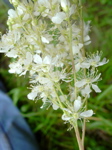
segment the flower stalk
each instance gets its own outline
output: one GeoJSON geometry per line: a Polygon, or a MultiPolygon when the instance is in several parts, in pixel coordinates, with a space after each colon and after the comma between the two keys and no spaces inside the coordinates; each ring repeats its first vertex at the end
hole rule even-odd
{"type": "Polygon", "coordinates": [[[77,125],[75,125],[77,126],[73,128],[75,128],[75,132],[77,140],[79,146],[79,150],[84,150],[84,147],[81,140],[79,132],[77,125]]]}

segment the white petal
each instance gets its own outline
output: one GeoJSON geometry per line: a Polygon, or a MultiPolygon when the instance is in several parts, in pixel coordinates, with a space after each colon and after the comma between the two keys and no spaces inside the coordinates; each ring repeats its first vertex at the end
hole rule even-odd
{"type": "Polygon", "coordinates": [[[24,12],[23,11],[24,7],[23,9],[22,6],[18,6],[17,9],[17,11],[18,15],[22,15],[24,12]]]}
{"type": "Polygon", "coordinates": [[[95,82],[100,78],[101,74],[101,73],[93,79],[92,82],[95,82]]]}
{"type": "Polygon", "coordinates": [[[67,95],[62,95],[58,97],[60,98],[61,102],[63,102],[67,99],[67,95]]]}
{"type": "Polygon", "coordinates": [[[34,55],[34,62],[38,64],[42,64],[42,59],[39,55],[35,54],[37,55],[34,55]]]}
{"type": "Polygon", "coordinates": [[[80,99],[79,101],[78,99],[74,101],[74,109],[76,113],[81,107],[82,104],[80,99]]]}
{"type": "Polygon", "coordinates": [[[109,62],[109,60],[107,60],[107,62],[105,57],[102,61],[103,62],[99,62],[98,66],[101,66],[109,62]]]}
{"type": "Polygon", "coordinates": [[[41,39],[43,43],[49,43],[49,42],[46,38],[42,36],[41,39]]]}
{"type": "Polygon", "coordinates": [[[12,18],[13,18],[17,17],[16,12],[15,10],[11,9],[8,10],[8,15],[12,18]]]}
{"type": "Polygon", "coordinates": [[[10,69],[9,68],[9,73],[15,73],[20,74],[22,71],[22,65],[18,63],[13,63],[9,65],[10,69]]]}
{"type": "Polygon", "coordinates": [[[48,15],[49,12],[49,9],[47,9],[41,14],[44,18],[45,17],[48,15]]]}
{"type": "Polygon", "coordinates": [[[62,109],[68,112],[68,113],[72,113],[69,109],[65,108],[62,109]]]}
{"type": "Polygon", "coordinates": [[[86,80],[84,79],[80,81],[78,81],[75,83],[76,87],[81,87],[85,85],[86,84],[86,80]]]}
{"type": "Polygon", "coordinates": [[[91,117],[93,114],[93,110],[87,110],[89,111],[85,111],[80,114],[80,117],[91,117]]]}
{"type": "Polygon", "coordinates": [[[36,11],[33,13],[35,16],[39,16],[40,14],[40,12],[36,11]]]}
{"type": "Polygon", "coordinates": [[[100,93],[101,91],[97,85],[93,84],[92,83],[92,88],[96,91],[94,92],[100,93]]]}
{"type": "Polygon", "coordinates": [[[83,46],[84,45],[80,43],[77,45],[72,46],[73,55],[74,54],[79,53],[80,50],[83,46]]]}
{"type": "Polygon", "coordinates": [[[28,13],[24,15],[23,20],[27,20],[31,17],[30,16],[28,13]]]}
{"type": "Polygon", "coordinates": [[[74,54],[79,53],[79,49],[80,51],[79,46],[75,45],[77,46],[72,46],[73,55],[74,54]]]}
{"type": "Polygon", "coordinates": [[[30,62],[32,62],[32,54],[29,52],[27,52],[26,55],[26,59],[30,62]]]}
{"type": "Polygon", "coordinates": [[[6,53],[6,56],[10,57],[17,58],[18,54],[17,56],[17,51],[16,51],[12,49],[12,50],[6,53]]]}
{"type": "Polygon", "coordinates": [[[47,78],[43,77],[38,77],[38,81],[42,84],[45,84],[50,82],[51,81],[47,78]]]}
{"type": "Polygon", "coordinates": [[[98,54],[95,58],[95,61],[98,62],[100,61],[100,56],[98,54]]]}
{"type": "Polygon", "coordinates": [[[62,120],[63,120],[67,121],[71,119],[73,117],[68,117],[67,115],[63,114],[62,116],[62,120]]]}
{"type": "Polygon", "coordinates": [[[61,0],[61,7],[64,7],[62,8],[66,7],[69,1],[67,0],[61,0]]]}
{"type": "Polygon", "coordinates": [[[91,42],[92,41],[87,41],[83,44],[85,45],[89,45],[91,42]]]}
{"type": "Polygon", "coordinates": [[[51,57],[49,56],[45,56],[45,57],[43,61],[44,64],[51,64],[51,57]]]}
{"type": "Polygon", "coordinates": [[[90,94],[92,90],[90,88],[89,84],[86,86],[85,87],[82,91],[82,94],[85,95],[89,95],[90,94]]]}
{"type": "Polygon", "coordinates": [[[53,17],[51,18],[53,19],[51,19],[53,23],[60,24],[61,24],[61,22],[65,19],[66,15],[64,12],[59,12],[53,17]]]}
{"type": "Polygon", "coordinates": [[[70,15],[71,15],[76,12],[76,6],[74,5],[73,4],[70,8],[70,15]]]}
{"type": "Polygon", "coordinates": [[[33,100],[36,98],[37,94],[37,92],[32,92],[27,95],[28,99],[33,100]]]}
{"type": "Polygon", "coordinates": [[[90,38],[87,34],[84,38],[84,42],[85,42],[90,40],[90,38]]]}
{"type": "Polygon", "coordinates": [[[78,45],[80,49],[84,46],[83,45],[82,43],[78,43],[80,44],[78,45]]]}
{"type": "Polygon", "coordinates": [[[89,68],[90,67],[90,63],[89,62],[87,63],[88,62],[83,62],[82,64],[81,62],[81,67],[84,68],[89,68]]]}
{"type": "Polygon", "coordinates": [[[67,10],[67,6],[71,5],[69,4],[71,3],[67,0],[61,0],[61,7],[64,8],[62,9],[66,11],[67,10]]]}
{"type": "Polygon", "coordinates": [[[44,5],[47,1],[48,0],[38,0],[38,4],[40,5],[44,5]]]}
{"type": "Polygon", "coordinates": [[[80,63],[78,63],[75,65],[75,69],[77,73],[79,71],[81,66],[80,63]]]}
{"type": "Polygon", "coordinates": [[[38,0],[38,4],[42,7],[41,5],[45,6],[47,8],[51,7],[50,6],[49,0],[38,0]]]}
{"type": "Polygon", "coordinates": [[[59,106],[53,103],[52,107],[53,107],[54,110],[56,110],[60,107],[59,106]]]}

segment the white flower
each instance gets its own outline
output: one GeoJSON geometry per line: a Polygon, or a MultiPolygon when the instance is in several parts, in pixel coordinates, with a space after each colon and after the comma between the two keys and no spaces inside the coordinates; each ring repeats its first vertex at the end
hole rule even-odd
{"type": "Polygon", "coordinates": [[[66,17],[66,14],[63,12],[58,12],[56,15],[51,18],[52,22],[56,24],[61,24],[66,17]]]}
{"type": "Polygon", "coordinates": [[[50,71],[52,65],[53,66],[54,66],[56,62],[55,63],[55,58],[53,59],[48,55],[43,58],[43,59],[42,59],[38,54],[34,55],[33,59],[34,57],[34,62],[38,65],[35,65],[36,70],[38,71],[42,71],[46,72],[50,71]]]}
{"type": "Polygon", "coordinates": [[[38,64],[42,64],[40,65],[44,64],[42,65],[46,64],[50,64],[51,62],[51,57],[49,56],[45,56],[43,60],[42,59],[39,55],[35,54],[37,55],[34,55],[34,62],[38,64]]]}
{"type": "Polygon", "coordinates": [[[76,120],[82,118],[87,118],[92,116],[93,114],[93,110],[88,110],[83,112],[79,110],[83,107],[82,106],[81,98],[79,95],[78,98],[74,101],[74,105],[72,110],[67,109],[63,109],[64,113],[65,112],[62,116],[62,120],[69,121],[67,120],[74,119],[76,120]]]}
{"type": "Polygon", "coordinates": [[[34,57],[34,61],[37,65],[36,66],[37,71],[41,71],[48,72],[50,69],[52,62],[51,57],[49,55],[44,57],[44,59],[43,59],[37,54],[35,55],[34,55],[33,59],[34,57]]]}
{"type": "Polygon", "coordinates": [[[10,67],[9,72],[11,73],[15,73],[20,74],[22,71],[23,70],[22,65],[20,62],[15,62],[17,63],[12,63],[8,66],[10,67]]]}
{"type": "Polygon", "coordinates": [[[9,57],[13,57],[13,55],[15,59],[17,56],[18,51],[16,49],[16,43],[19,42],[20,38],[21,33],[20,35],[20,33],[16,31],[11,31],[13,32],[8,32],[7,35],[5,34],[1,37],[0,46],[0,52],[8,53],[9,54],[5,54],[9,57]],[[14,55],[15,52],[15,57],[14,55]]]}
{"type": "Polygon", "coordinates": [[[41,86],[35,86],[33,87],[31,92],[27,95],[28,99],[32,100],[36,100],[34,99],[39,95],[40,91],[42,93],[44,89],[43,86],[39,85],[41,86]]]}
{"type": "MultiPolygon", "coordinates": [[[[64,71],[56,71],[54,72],[50,72],[50,76],[52,81],[55,82],[59,82],[61,80],[67,82],[66,78],[67,76],[66,72],[65,74],[64,71]]],[[[69,82],[69,81],[68,80],[68,82],[69,82]]]]}
{"type": "Polygon", "coordinates": [[[10,51],[6,53],[6,56],[10,57],[17,58],[18,55],[16,54],[19,53],[15,50],[14,49],[10,50],[10,51]]]}
{"type": "Polygon", "coordinates": [[[98,55],[98,53],[94,55],[93,54],[91,58],[87,58],[81,65],[82,68],[90,68],[90,66],[96,67],[101,66],[107,63],[108,63],[108,59],[107,61],[106,58],[103,58],[102,62],[101,59],[100,55],[98,55]]]}
{"type": "Polygon", "coordinates": [[[50,84],[51,85],[52,84],[50,80],[49,79],[44,77],[39,77],[38,75],[37,81],[39,81],[39,83],[44,84],[50,84]]]}
{"type": "Polygon", "coordinates": [[[94,90],[94,91],[98,93],[101,92],[101,91],[97,85],[92,83],[97,82],[101,75],[100,73],[99,75],[94,78],[92,78],[82,79],[81,81],[77,81],[75,84],[75,86],[79,88],[83,87],[82,92],[84,96],[85,93],[85,95],[90,93],[91,92],[90,88],[91,86],[94,90]]]}

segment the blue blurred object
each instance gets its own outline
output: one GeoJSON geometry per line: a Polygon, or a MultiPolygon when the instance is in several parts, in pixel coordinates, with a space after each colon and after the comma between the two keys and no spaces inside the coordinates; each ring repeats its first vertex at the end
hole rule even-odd
{"type": "Polygon", "coordinates": [[[10,4],[9,0],[2,0],[5,4],[11,8],[12,8],[14,7],[10,4]]]}
{"type": "MultiPolygon", "coordinates": [[[[3,83],[0,81],[0,89],[4,92],[6,93],[6,89],[3,83]]],[[[0,77],[1,79],[1,75],[0,77]]]]}
{"type": "Polygon", "coordinates": [[[11,100],[5,93],[0,90],[0,150],[34,150],[39,150],[38,146],[33,134],[32,133],[29,127],[21,115],[19,111],[13,104],[11,100]]]}

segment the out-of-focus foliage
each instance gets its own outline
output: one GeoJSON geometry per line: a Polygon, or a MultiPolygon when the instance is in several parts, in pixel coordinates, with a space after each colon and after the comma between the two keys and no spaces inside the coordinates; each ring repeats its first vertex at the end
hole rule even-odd
{"type": "MultiPolygon", "coordinates": [[[[100,72],[102,72],[102,81],[99,82],[99,85],[102,90],[102,93],[97,95],[93,93],[89,101],[89,105],[88,107],[93,109],[95,113],[94,117],[90,120],[89,124],[87,121],[87,126],[85,144],[86,150],[103,150],[112,149],[112,143],[111,145],[112,137],[112,115],[111,111],[112,107],[112,53],[112,0],[82,0],[84,5],[83,8],[85,21],[91,20],[91,35],[92,41],[91,45],[86,48],[88,53],[99,50],[99,51],[103,51],[103,55],[109,59],[109,63],[102,67],[100,67],[100,72]]],[[[29,89],[27,89],[28,83],[28,76],[22,77],[15,76],[8,73],[8,64],[9,60],[7,58],[0,54],[0,75],[4,81],[5,84],[8,91],[9,96],[11,96],[15,105],[18,107],[23,115],[27,120],[32,129],[35,133],[41,149],[45,150],[76,150],[78,149],[73,129],[72,131],[67,131],[68,125],[64,124],[61,120],[61,111],[53,111],[51,107],[48,110],[40,109],[41,103],[39,100],[37,103],[27,100],[26,96],[29,89]]],[[[7,16],[7,11],[8,7],[0,0],[0,31],[5,33],[7,16]]]]}

